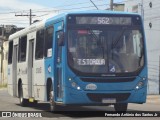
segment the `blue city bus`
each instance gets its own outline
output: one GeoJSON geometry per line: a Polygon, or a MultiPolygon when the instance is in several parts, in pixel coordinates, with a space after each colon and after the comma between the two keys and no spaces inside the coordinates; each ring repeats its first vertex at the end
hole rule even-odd
{"type": "MultiPolygon", "coordinates": [[[[57,60],[53,63],[55,74],[50,75],[54,77],[55,82],[53,87],[55,99],[53,100],[55,104],[50,104],[56,108],[56,102],[60,102],[67,105],[71,104],[82,105],[98,105],[113,104],[116,111],[127,111],[127,103],[145,103],[146,99],[147,89],[147,64],[146,49],[144,32],[142,20],[140,15],[135,14],[121,13],[117,12],[97,11],[92,11],[86,12],[77,12],[64,14],[57,19],[62,19],[63,23],[63,29],[61,34],[62,36],[57,45],[54,44],[57,51],[57,57],[56,54],[54,60],[57,60]],[[61,86],[58,88],[55,86],[61,86]]],[[[54,23],[56,19],[53,17],[46,22],[46,24],[54,23]]],[[[46,61],[45,65],[48,66],[49,62],[46,61]]],[[[48,78],[50,76],[45,76],[48,78]]]]}
{"type": "MultiPolygon", "coordinates": [[[[29,30],[34,29],[37,35],[35,44],[28,43],[31,47],[26,48],[30,50],[34,49],[30,58],[33,59],[32,66],[33,70],[30,75],[34,76],[32,84],[33,84],[32,92],[27,94],[24,89],[25,85],[22,84],[23,80],[17,82],[18,92],[17,92],[21,105],[25,105],[27,99],[31,102],[41,100],[50,102],[51,111],[56,111],[61,106],[68,105],[66,106],[77,105],[83,106],[86,105],[105,105],[114,105],[115,111],[126,111],[129,103],[136,103],[141,104],[146,102],[148,74],[147,71],[147,64],[146,43],[142,19],[140,15],[133,13],[106,11],[96,10],[98,11],[94,11],[72,12],[61,14],[46,20],[43,25],[39,25],[35,30],[34,24],[27,29],[29,30]],[[35,46],[38,44],[38,38],[44,40],[40,46],[43,52],[41,52],[42,56],[36,51],[39,48],[35,46]],[[43,32],[44,31],[44,37],[40,37],[43,32]],[[41,57],[42,62],[38,59],[35,58],[41,57]],[[39,33],[39,29],[43,30],[39,33]]],[[[9,38],[14,41],[15,36],[14,35],[9,38]]],[[[27,88],[30,88],[30,82],[27,82],[28,84],[27,88]]],[[[26,31],[22,30],[28,35],[26,31]]]]}

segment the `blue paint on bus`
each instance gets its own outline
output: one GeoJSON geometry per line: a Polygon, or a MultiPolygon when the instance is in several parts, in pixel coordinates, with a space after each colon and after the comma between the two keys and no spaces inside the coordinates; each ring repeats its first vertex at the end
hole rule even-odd
{"type": "MultiPolygon", "coordinates": [[[[81,36],[89,36],[92,34],[91,32],[88,34],[83,31],[85,33],[81,33],[77,30],[90,29],[90,28],[85,28],[85,24],[81,26],[81,24],[75,25],[77,23],[68,23],[68,16],[74,17],[75,16],[85,16],[89,15],[90,16],[107,15],[116,17],[117,16],[123,16],[128,17],[127,16],[131,17],[136,16],[141,19],[139,15],[131,13],[117,12],[105,11],[96,11],[72,12],[59,15],[51,18],[46,21],[46,28],[49,26],[54,26],[53,39],[52,57],[46,58],[45,61],[45,79],[52,78],[54,92],[55,98],[54,97],[55,102],[61,102],[64,104],[77,104],[81,105],[88,104],[103,104],[103,99],[111,98],[115,98],[117,103],[146,103],[147,87],[147,75],[148,77],[147,64],[146,43],[144,34],[143,23],[138,25],[142,31],[143,39],[143,53],[143,58],[136,58],[139,59],[143,59],[144,61],[143,65],[139,71],[134,71],[137,73],[128,75],[130,73],[126,70],[124,75],[119,74],[115,74],[115,70],[111,71],[111,69],[116,67],[113,65],[111,66],[110,71],[111,73],[107,74],[96,75],[92,74],[82,74],[84,69],[82,71],[74,70],[77,68],[69,65],[68,55],[69,37],[69,31],[71,37],[72,38],[75,30],[78,37],[82,34],[85,34],[81,36]],[[57,32],[62,31],[64,32],[64,45],[59,47],[57,43],[58,43],[57,32]],[[58,51],[60,51],[60,63],[57,62],[58,58],[58,51]],[[61,86],[61,90],[57,90],[60,89],[56,86],[61,86]],[[72,31],[68,30],[72,28],[72,31]],[[58,80],[62,82],[58,83],[58,80]],[[74,25],[77,26],[78,27],[74,27],[74,25]],[[61,92],[60,94],[57,92],[61,92]]],[[[74,47],[69,49],[73,53],[72,56],[77,53],[74,47]]],[[[133,34],[138,31],[133,30],[133,34]]],[[[99,25],[95,25],[95,29],[99,25]]],[[[94,34],[98,34],[94,30],[94,34]]],[[[127,37],[123,39],[124,42],[127,37]]],[[[137,28],[136,24],[134,29],[137,28]]],[[[94,25],[91,28],[93,30],[94,25]]],[[[75,37],[75,42],[77,39],[75,37]]],[[[141,64],[140,62],[136,64],[141,64]]],[[[103,31],[99,31],[99,33],[103,31]]],[[[74,45],[74,39],[73,42],[74,45]]],[[[114,43],[117,44],[119,43],[114,43]]],[[[123,43],[126,44],[128,43],[123,43]]]]}

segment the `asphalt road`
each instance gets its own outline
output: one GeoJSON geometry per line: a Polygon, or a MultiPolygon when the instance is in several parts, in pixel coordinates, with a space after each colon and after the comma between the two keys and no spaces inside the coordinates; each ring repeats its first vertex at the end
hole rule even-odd
{"type": "MultiPolygon", "coordinates": [[[[14,111],[23,112],[27,111],[38,112],[42,112],[42,118],[40,119],[59,119],[68,120],[78,118],[78,119],[89,120],[98,120],[120,119],[127,119],[125,120],[131,119],[135,119],[135,117],[105,117],[105,114],[103,118],[101,115],[102,114],[96,114],[98,110],[99,111],[104,111],[108,112],[110,111],[114,111],[114,110],[113,106],[92,106],[74,107],[63,107],[62,109],[63,111],[67,111],[69,110],[73,112],[61,112],[55,113],[47,112],[49,109],[49,104],[47,103],[39,102],[37,105],[33,106],[25,107],[21,107],[19,104],[19,99],[11,96],[7,93],[7,89],[0,89],[0,111],[14,111]],[[82,114],[78,112],[74,112],[76,111],[93,111],[86,114],[82,114]]],[[[135,111],[136,112],[150,111],[151,113],[154,111],[159,111],[158,113],[160,113],[160,98],[159,96],[149,96],[147,100],[147,103],[143,104],[129,104],[128,109],[129,112],[135,111]]],[[[136,117],[136,120],[139,119],[144,119],[143,117],[136,117]]],[[[159,117],[153,117],[152,119],[159,119],[159,117]]],[[[4,118],[0,117],[0,119],[4,119],[6,120],[8,118],[4,118]]],[[[151,119],[150,117],[145,117],[145,119],[151,119]]],[[[22,119],[20,118],[13,118],[16,119],[22,119]]],[[[25,119],[29,119],[27,118],[22,118],[25,119]]],[[[36,118],[34,119],[38,119],[40,118],[36,118]]]]}

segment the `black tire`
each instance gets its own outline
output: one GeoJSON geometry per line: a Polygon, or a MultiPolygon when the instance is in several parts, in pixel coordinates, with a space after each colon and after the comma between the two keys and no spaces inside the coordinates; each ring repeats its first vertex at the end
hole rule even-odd
{"type": "Polygon", "coordinates": [[[27,106],[28,106],[29,102],[28,99],[23,98],[23,93],[22,84],[20,84],[19,88],[20,86],[19,91],[19,97],[20,105],[24,107],[27,106]]]}
{"type": "Polygon", "coordinates": [[[57,103],[54,102],[54,94],[53,90],[52,85],[51,85],[49,93],[49,98],[50,106],[50,110],[51,112],[55,112],[59,111],[59,107],[58,109],[59,106],[55,104],[57,103]]]}
{"type": "Polygon", "coordinates": [[[33,104],[36,105],[38,104],[38,101],[36,100],[34,100],[33,104]]]}
{"type": "Polygon", "coordinates": [[[114,107],[115,111],[120,112],[126,112],[127,111],[128,103],[118,103],[114,105],[114,107]]]}
{"type": "Polygon", "coordinates": [[[34,100],[34,102],[28,102],[28,105],[31,106],[37,106],[38,102],[37,100],[34,100]]]}

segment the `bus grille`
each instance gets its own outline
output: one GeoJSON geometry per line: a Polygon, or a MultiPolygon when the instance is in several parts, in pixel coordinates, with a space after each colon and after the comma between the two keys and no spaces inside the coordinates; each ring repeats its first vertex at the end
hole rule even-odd
{"type": "Polygon", "coordinates": [[[121,78],[117,78],[113,77],[115,78],[82,78],[80,79],[84,82],[93,82],[104,83],[108,83],[121,82],[130,82],[135,80],[137,78],[135,77],[121,78]]]}
{"type": "Polygon", "coordinates": [[[130,95],[130,93],[117,93],[111,94],[97,93],[87,93],[87,95],[91,101],[98,102],[102,102],[102,99],[105,98],[115,98],[117,102],[124,101],[128,99],[130,95]]]}

